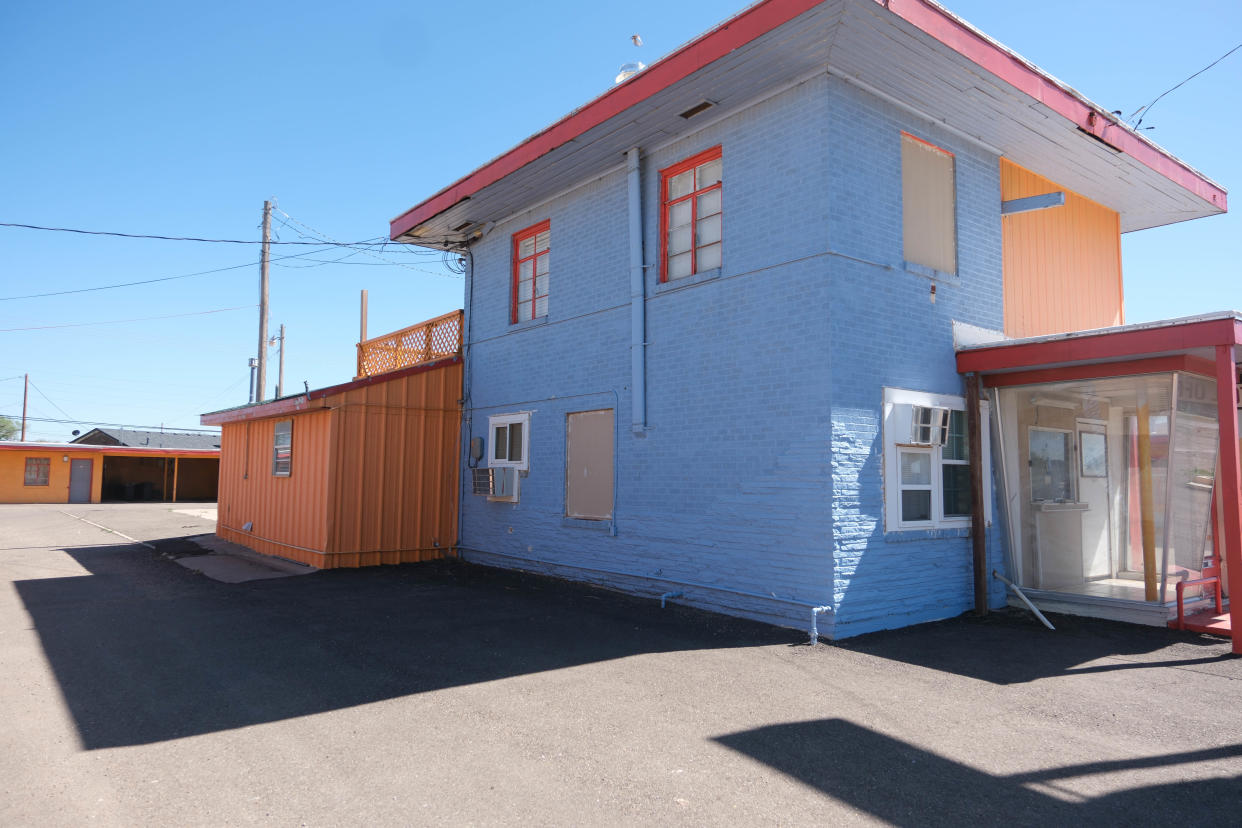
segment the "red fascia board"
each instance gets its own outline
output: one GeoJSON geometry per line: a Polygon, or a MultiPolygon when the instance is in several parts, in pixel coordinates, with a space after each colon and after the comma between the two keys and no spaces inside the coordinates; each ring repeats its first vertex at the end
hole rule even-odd
{"type": "Polygon", "coordinates": [[[631,107],[655,95],[718,59],[814,8],[822,0],[762,0],[626,81],[617,85],[561,120],[414,207],[390,222],[390,238],[395,239],[427,220],[631,107]]]}
{"type": "Polygon", "coordinates": [[[1047,106],[1085,131],[1137,160],[1180,186],[1221,209],[1227,211],[1227,193],[1188,166],[1114,121],[1111,116],[1094,107],[1038,69],[965,25],[942,8],[922,0],[875,0],[891,12],[994,75],[1047,106]]]}
{"type": "Polygon", "coordinates": [[[1215,373],[1215,367],[1212,361],[1188,355],[1178,355],[1146,359],[1096,363],[988,375],[983,378],[985,387],[1005,387],[1086,380],[1181,371],[1212,377],[1215,373]]]}
{"type": "Polygon", "coordinates": [[[112,446],[77,444],[41,444],[0,442],[0,450],[20,451],[29,454],[85,454],[108,455],[133,455],[155,457],[219,457],[220,449],[184,449],[112,446]]]}
{"type": "Polygon", "coordinates": [[[201,423],[208,425],[217,425],[282,416],[309,410],[329,407],[326,398],[360,388],[383,383],[459,363],[462,359],[460,354],[447,358],[341,384],[311,391],[306,394],[259,404],[201,415],[201,423]]]}
{"type": "Polygon", "coordinates": [[[991,373],[1021,368],[1121,359],[1159,353],[1176,352],[1224,344],[1235,345],[1242,342],[1242,322],[1232,319],[1218,319],[1157,328],[1109,332],[1088,336],[960,351],[956,356],[958,373],[991,373]]]}

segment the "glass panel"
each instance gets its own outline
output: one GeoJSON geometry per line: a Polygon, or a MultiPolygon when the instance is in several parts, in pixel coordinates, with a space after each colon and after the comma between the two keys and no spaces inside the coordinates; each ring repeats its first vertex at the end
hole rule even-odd
{"type": "Polygon", "coordinates": [[[536,318],[547,316],[548,302],[548,298],[546,294],[535,299],[534,308],[534,314],[536,318]]]}
{"type": "Polygon", "coordinates": [[[701,189],[721,181],[722,179],[722,163],[721,159],[716,159],[699,166],[697,169],[697,184],[696,189],[701,189]]]}
{"type": "Polygon", "coordinates": [[[533,265],[532,261],[528,260],[520,263],[518,269],[519,280],[524,281],[531,278],[533,270],[533,265]]]}
{"type": "Polygon", "coordinates": [[[943,452],[943,459],[969,461],[969,442],[967,432],[967,419],[966,412],[957,410],[949,410],[948,432],[943,452]]]}
{"type": "Polygon", "coordinates": [[[1107,442],[1105,434],[1089,432],[1080,432],[1080,441],[1081,476],[1086,477],[1101,478],[1107,476],[1107,442]]]}
{"type": "Polygon", "coordinates": [[[515,462],[522,462],[523,425],[520,421],[509,424],[509,435],[508,460],[515,462]]]}
{"type": "Polygon", "coordinates": [[[721,267],[721,244],[717,243],[699,249],[697,253],[697,272],[702,272],[716,268],[721,267]]]}
{"type": "Polygon", "coordinates": [[[931,521],[931,490],[902,490],[901,495],[901,521],[931,521]]]}
{"type": "Polygon", "coordinates": [[[675,199],[687,195],[693,191],[694,187],[694,170],[690,170],[672,177],[668,182],[668,200],[675,199]]]}
{"type": "Polygon", "coordinates": [[[493,459],[498,460],[506,460],[508,452],[507,446],[508,426],[498,426],[494,429],[493,444],[493,459]]]}
{"type": "Polygon", "coordinates": [[[535,236],[530,236],[523,239],[519,242],[519,258],[525,258],[531,256],[535,251],[535,236]]]}
{"type": "Polygon", "coordinates": [[[532,318],[531,313],[531,301],[522,301],[524,302],[519,302],[517,316],[518,321],[528,320],[532,318]]]}
{"type": "Polygon", "coordinates": [[[668,260],[668,267],[667,274],[669,279],[675,279],[690,275],[692,263],[690,253],[686,252],[679,255],[670,256],[668,260]]]}
{"type": "Polygon", "coordinates": [[[960,464],[944,464],[942,468],[943,496],[944,517],[970,516],[971,510],[970,475],[968,465],[960,464]]]}
{"type": "Polygon", "coordinates": [[[674,228],[689,224],[692,219],[691,201],[688,200],[670,205],[668,214],[669,220],[669,229],[674,228]]]}
{"type": "Polygon", "coordinates": [[[930,485],[931,481],[931,453],[900,451],[901,485],[930,485]]]}
{"type": "Polygon", "coordinates": [[[549,255],[545,254],[537,257],[536,260],[536,273],[541,275],[549,272],[549,255]]]}
{"type": "Polygon", "coordinates": [[[668,242],[668,251],[670,255],[675,255],[689,251],[691,247],[691,229],[688,225],[673,230],[669,233],[668,242]]]}
{"type": "Polygon", "coordinates": [[[535,293],[537,297],[546,297],[548,293],[549,281],[549,277],[545,275],[536,278],[535,283],[535,293]]]}
{"type": "Polygon", "coordinates": [[[550,230],[546,230],[539,233],[535,236],[534,250],[537,252],[547,250],[550,242],[550,230]]]}
{"type": "Polygon", "coordinates": [[[721,212],[721,189],[715,189],[697,197],[697,213],[699,217],[703,217],[715,214],[721,212]]]}
{"type": "Polygon", "coordinates": [[[1070,471],[1070,433],[1032,428],[1029,435],[1030,447],[1030,472],[1033,501],[1068,501],[1072,499],[1073,493],[1070,471]]]}
{"type": "Polygon", "coordinates": [[[1176,377],[1176,406],[1170,443],[1170,456],[1168,469],[1169,513],[1165,520],[1170,528],[1167,578],[1170,590],[1177,580],[1197,578],[1202,572],[1219,441],[1216,383],[1211,379],[1180,373],[1176,377]]]}
{"type": "Polygon", "coordinates": [[[721,241],[721,215],[717,214],[707,218],[696,221],[696,245],[700,246],[721,241]]]}

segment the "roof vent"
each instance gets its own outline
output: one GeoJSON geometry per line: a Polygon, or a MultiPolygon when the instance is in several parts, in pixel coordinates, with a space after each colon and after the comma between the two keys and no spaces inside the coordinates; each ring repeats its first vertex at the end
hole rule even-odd
{"type": "Polygon", "coordinates": [[[619,84],[642,71],[647,66],[640,61],[626,63],[621,66],[619,72],[615,77],[614,84],[619,84]]]}
{"type": "Polygon", "coordinates": [[[680,117],[684,119],[689,119],[714,106],[714,102],[705,100],[700,103],[680,113],[680,117]]]}

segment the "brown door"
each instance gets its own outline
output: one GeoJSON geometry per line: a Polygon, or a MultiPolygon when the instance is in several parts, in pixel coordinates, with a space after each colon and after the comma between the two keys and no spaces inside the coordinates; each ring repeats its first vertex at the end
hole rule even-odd
{"type": "Polygon", "coordinates": [[[73,459],[71,463],[71,470],[69,492],[69,503],[91,503],[91,485],[93,474],[93,459],[73,459]]]}

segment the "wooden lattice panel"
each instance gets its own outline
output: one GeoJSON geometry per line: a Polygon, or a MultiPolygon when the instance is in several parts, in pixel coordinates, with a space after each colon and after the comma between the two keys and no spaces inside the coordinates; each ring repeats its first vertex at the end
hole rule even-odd
{"type": "Polygon", "coordinates": [[[459,310],[395,332],[361,342],[358,346],[358,378],[373,376],[459,354],[461,349],[463,313],[459,310]]]}

